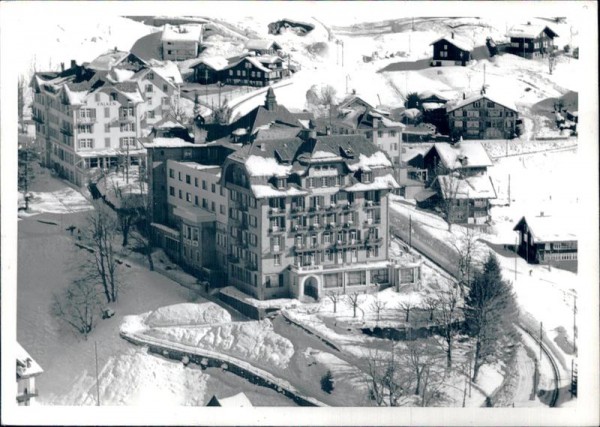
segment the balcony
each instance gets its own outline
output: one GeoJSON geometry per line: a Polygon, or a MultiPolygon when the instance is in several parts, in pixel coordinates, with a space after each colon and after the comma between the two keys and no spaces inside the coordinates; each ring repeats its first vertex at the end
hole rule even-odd
{"type": "Polygon", "coordinates": [[[61,133],[68,136],[73,136],[73,129],[64,127],[61,127],[60,130],[61,133]]]}
{"type": "Polygon", "coordinates": [[[341,224],[335,222],[331,222],[327,224],[327,229],[332,230],[333,230],[337,229],[341,227],[341,224]]]}
{"type": "Polygon", "coordinates": [[[278,216],[285,215],[286,213],[285,208],[270,208],[268,212],[268,215],[271,216],[278,216]]]}
{"type": "Polygon", "coordinates": [[[382,243],[383,239],[381,238],[367,238],[365,242],[365,246],[380,246],[382,243]]]}
{"type": "MultiPolygon", "coordinates": [[[[119,122],[124,123],[133,123],[136,121],[136,117],[134,116],[119,116],[119,122]]],[[[94,120],[95,122],[95,119],[94,120]]]]}
{"type": "Polygon", "coordinates": [[[347,248],[358,247],[364,245],[363,241],[359,239],[349,239],[344,241],[338,240],[335,245],[336,248],[347,248]]]}
{"type": "Polygon", "coordinates": [[[45,119],[40,115],[35,115],[35,113],[32,117],[32,119],[36,122],[40,124],[45,124],[45,119]]]}
{"type": "Polygon", "coordinates": [[[77,123],[80,124],[91,124],[96,123],[96,117],[84,117],[78,116],[77,119],[77,123]]]}
{"type": "Polygon", "coordinates": [[[273,226],[268,229],[269,234],[270,233],[284,233],[285,231],[285,227],[273,226]]]}
{"type": "Polygon", "coordinates": [[[227,256],[227,260],[231,263],[239,263],[240,261],[240,259],[236,256],[233,254],[228,254],[227,256]]]}
{"type": "Polygon", "coordinates": [[[290,228],[290,233],[301,233],[308,232],[310,228],[308,227],[310,226],[297,225],[295,225],[290,228]]]}
{"type": "Polygon", "coordinates": [[[296,206],[292,205],[291,209],[291,213],[293,214],[304,213],[305,211],[305,207],[303,206],[296,206]]]}
{"type": "Polygon", "coordinates": [[[355,202],[348,202],[347,204],[343,204],[342,206],[344,210],[353,210],[357,208],[358,208],[358,204],[355,202]]]}
{"type": "Polygon", "coordinates": [[[251,262],[247,262],[245,266],[247,270],[254,271],[258,271],[258,265],[255,263],[251,262]]]}
{"type": "Polygon", "coordinates": [[[365,207],[366,209],[379,207],[381,206],[381,202],[380,201],[366,200],[365,203],[365,207]]]}
{"type": "Polygon", "coordinates": [[[364,227],[367,228],[374,226],[380,225],[381,223],[380,219],[368,219],[364,221],[364,227]]]}

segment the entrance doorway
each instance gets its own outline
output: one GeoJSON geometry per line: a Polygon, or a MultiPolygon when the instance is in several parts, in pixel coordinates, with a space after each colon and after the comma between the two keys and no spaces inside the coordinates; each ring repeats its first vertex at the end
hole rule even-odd
{"type": "Polygon", "coordinates": [[[314,276],[310,276],[305,280],[304,285],[304,294],[311,297],[315,299],[318,299],[318,280],[314,276]]]}

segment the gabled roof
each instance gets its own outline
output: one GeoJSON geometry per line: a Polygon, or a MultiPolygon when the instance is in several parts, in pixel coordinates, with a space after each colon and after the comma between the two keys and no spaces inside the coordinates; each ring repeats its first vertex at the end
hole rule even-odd
{"type": "Polygon", "coordinates": [[[546,32],[549,37],[554,38],[559,35],[549,27],[545,25],[535,24],[519,24],[512,27],[508,32],[507,36],[517,38],[525,38],[530,39],[537,38],[542,32],[546,32]]]}
{"type": "Polygon", "coordinates": [[[88,68],[95,70],[102,70],[107,71],[118,65],[122,63],[127,59],[133,62],[139,63],[141,65],[147,65],[146,61],[129,52],[121,51],[114,49],[115,50],[110,50],[99,56],[87,65],[87,69],[88,68]]]}
{"type": "Polygon", "coordinates": [[[577,241],[577,234],[572,230],[573,224],[573,220],[559,216],[544,215],[542,216],[523,216],[513,229],[514,230],[519,230],[523,224],[527,224],[530,232],[533,235],[534,243],[556,242],[565,241],[577,241]]]}
{"type": "Polygon", "coordinates": [[[441,175],[436,178],[436,183],[439,188],[441,195],[444,199],[448,198],[459,199],[494,199],[497,197],[496,192],[490,177],[485,175],[461,178],[450,175],[441,175]]]}
{"type": "Polygon", "coordinates": [[[481,142],[479,141],[461,141],[453,145],[446,143],[434,143],[424,156],[425,158],[432,150],[436,151],[444,167],[450,170],[454,170],[475,167],[485,167],[492,166],[493,164],[481,142]]]}
{"type": "Polygon", "coordinates": [[[345,99],[340,102],[337,108],[340,110],[348,108],[354,108],[353,104],[357,104],[362,107],[365,108],[373,109],[374,107],[359,96],[357,95],[351,95],[345,99]]]}
{"type": "Polygon", "coordinates": [[[228,60],[224,57],[220,56],[215,56],[213,57],[206,57],[200,59],[191,66],[191,68],[195,68],[200,65],[204,65],[216,71],[220,71],[227,68],[230,64],[228,60]]]}
{"type": "Polygon", "coordinates": [[[226,398],[218,398],[215,396],[213,396],[207,405],[208,406],[235,407],[252,407],[252,404],[246,395],[242,392],[241,392],[233,396],[226,398]]]}
{"type": "Polygon", "coordinates": [[[41,374],[43,370],[40,366],[18,342],[16,344],[16,360],[17,378],[27,378],[41,374]]]}
{"type": "Polygon", "coordinates": [[[495,93],[489,93],[481,94],[481,93],[474,96],[464,99],[456,100],[452,102],[448,102],[446,105],[447,112],[451,112],[457,109],[473,103],[480,100],[485,99],[503,106],[510,109],[515,112],[518,112],[517,108],[513,101],[509,99],[502,95],[495,93]]]}
{"type": "Polygon", "coordinates": [[[150,63],[150,69],[154,72],[162,77],[166,81],[172,84],[182,84],[183,80],[179,69],[175,63],[171,61],[160,61],[152,60],[150,63]]]}
{"type": "Polygon", "coordinates": [[[445,36],[437,39],[429,45],[434,45],[440,41],[444,40],[449,43],[464,51],[469,52],[473,50],[474,46],[472,41],[464,37],[456,35],[452,35],[448,36],[445,36]]]}
{"type": "Polygon", "coordinates": [[[245,49],[252,51],[253,50],[269,50],[271,49],[280,50],[281,46],[276,42],[272,40],[262,39],[248,39],[245,44],[245,49]]]}

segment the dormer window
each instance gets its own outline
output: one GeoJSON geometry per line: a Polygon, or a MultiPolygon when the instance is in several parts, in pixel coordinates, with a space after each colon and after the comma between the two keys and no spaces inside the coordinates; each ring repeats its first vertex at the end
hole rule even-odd
{"type": "Polygon", "coordinates": [[[112,92],[110,95],[112,101],[117,101],[117,99],[118,97],[116,92],[112,92]]]}
{"type": "Polygon", "coordinates": [[[284,189],[286,188],[287,180],[284,178],[277,178],[276,181],[278,190],[279,189],[284,189]]]}
{"type": "Polygon", "coordinates": [[[372,182],[372,172],[363,172],[362,175],[362,182],[364,183],[368,183],[372,182]]]}

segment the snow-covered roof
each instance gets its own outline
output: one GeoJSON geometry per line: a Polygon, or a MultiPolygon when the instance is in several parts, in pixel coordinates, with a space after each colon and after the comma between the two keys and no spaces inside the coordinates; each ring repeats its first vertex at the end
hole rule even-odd
{"type": "Polygon", "coordinates": [[[200,42],[201,38],[202,30],[202,25],[189,25],[173,26],[165,23],[162,34],[161,39],[163,41],[181,41],[200,42]]]}
{"type": "Polygon", "coordinates": [[[433,97],[439,98],[439,99],[448,101],[449,99],[448,97],[435,90],[424,90],[426,91],[419,92],[418,95],[420,99],[425,99],[433,97]]]}
{"type": "Polygon", "coordinates": [[[440,188],[443,198],[468,199],[495,199],[497,196],[490,177],[485,175],[462,178],[448,175],[439,175],[436,179],[440,188]]]}
{"type": "Polygon", "coordinates": [[[251,63],[260,70],[264,72],[268,73],[271,71],[270,69],[265,67],[261,61],[256,57],[246,57],[244,59],[251,63]]]}
{"type": "Polygon", "coordinates": [[[233,396],[226,398],[218,398],[215,396],[210,400],[218,404],[218,406],[235,408],[242,407],[252,407],[252,404],[246,395],[242,392],[241,392],[233,396]]]}
{"type": "Polygon", "coordinates": [[[284,190],[277,189],[270,185],[254,184],[250,186],[256,199],[272,197],[287,197],[294,196],[307,195],[308,192],[299,189],[295,187],[289,187],[284,190]]]}
{"type": "Polygon", "coordinates": [[[200,64],[204,64],[216,71],[222,70],[226,68],[230,65],[229,61],[224,57],[220,56],[215,56],[209,57],[202,58],[192,66],[194,67],[200,64]]]}
{"type": "Polygon", "coordinates": [[[110,50],[94,59],[94,60],[87,65],[87,68],[98,70],[110,70],[128,56],[129,52],[120,51],[116,50],[110,50]]]}
{"type": "Polygon", "coordinates": [[[169,234],[179,236],[179,231],[162,224],[153,222],[152,224],[151,222],[151,226],[169,234]]]}
{"type": "Polygon", "coordinates": [[[70,106],[71,105],[81,105],[85,99],[88,95],[88,91],[74,91],[70,89],[69,89],[68,85],[64,85],[63,87],[69,101],[70,106]]]}
{"type": "Polygon", "coordinates": [[[573,229],[573,220],[562,216],[545,215],[531,216],[523,217],[515,227],[514,230],[517,230],[520,224],[524,221],[527,223],[529,230],[533,237],[535,243],[565,241],[577,241],[577,236],[573,229]]]}
{"type": "Polygon", "coordinates": [[[128,81],[135,73],[134,71],[130,70],[117,68],[115,67],[110,71],[109,76],[114,82],[121,82],[128,81]]]}
{"type": "Polygon", "coordinates": [[[250,39],[246,41],[244,48],[248,50],[268,50],[272,48],[280,49],[281,48],[279,44],[272,40],[260,39],[250,39]]]}
{"type": "Polygon", "coordinates": [[[360,169],[364,171],[369,171],[373,168],[390,167],[392,166],[391,162],[387,156],[381,151],[377,151],[370,156],[365,156],[362,152],[359,156],[359,161],[353,164],[349,164],[348,167],[351,171],[357,171],[360,169]]]}
{"type": "Polygon", "coordinates": [[[316,151],[311,155],[311,160],[329,160],[327,161],[334,160],[341,160],[340,156],[334,153],[326,151],[316,151]]]}
{"type": "MultiPolygon", "coordinates": [[[[126,154],[126,149],[106,148],[98,148],[96,149],[87,150],[78,152],[78,155],[84,158],[87,158],[101,156],[118,156],[126,154]]],[[[145,153],[145,149],[129,149],[129,155],[140,155],[145,153]]]]}
{"type": "Polygon", "coordinates": [[[446,143],[436,143],[427,151],[436,150],[444,166],[451,170],[474,167],[485,167],[492,166],[493,164],[484,147],[480,141],[462,141],[453,145],[446,143]]]}
{"type": "Polygon", "coordinates": [[[183,80],[179,69],[175,63],[171,61],[156,62],[152,62],[151,70],[162,77],[162,78],[171,83],[182,84],[183,80]]]}
{"type": "Polygon", "coordinates": [[[153,139],[151,143],[144,144],[145,147],[150,148],[169,148],[186,147],[190,147],[195,145],[180,138],[171,138],[159,137],[153,139]]]}
{"type": "Polygon", "coordinates": [[[176,161],[175,163],[185,166],[192,169],[199,170],[209,170],[217,168],[220,169],[220,165],[206,165],[200,164],[196,162],[186,162],[176,161]]]}
{"type": "Polygon", "coordinates": [[[445,36],[437,39],[429,44],[432,45],[442,40],[444,40],[453,45],[464,51],[469,51],[473,50],[474,46],[472,41],[464,37],[456,35],[451,35],[449,36],[445,36]]]}
{"type": "Polygon", "coordinates": [[[350,192],[363,191],[381,190],[390,189],[395,189],[400,187],[394,177],[390,173],[383,176],[375,177],[371,183],[356,183],[344,190],[350,192]]]}
{"type": "Polygon", "coordinates": [[[245,161],[246,169],[251,176],[287,176],[292,171],[292,165],[281,165],[273,158],[266,158],[254,155],[250,155],[245,161]]]}
{"type": "Polygon", "coordinates": [[[18,378],[26,378],[44,373],[41,367],[29,354],[17,341],[16,346],[16,352],[17,374],[18,378]]]}
{"type": "Polygon", "coordinates": [[[389,127],[388,128],[392,127],[396,127],[403,128],[407,126],[402,123],[398,122],[397,122],[390,119],[386,117],[381,117],[380,119],[380,123],[385,127],[389,127]]]}
{"type": "Polygon", "coordinates": [[[165,120],[165,121],[158,123],[157,123],[153,126],[159,129],[163,129],[182,128],[186,128],[182,124],[176,121],[170,120],[165,120]]]}
{"type": "Polygon", "coordinates": [[[411,108],[403,111],[402,114],[403,115],[412,119],[416,118],[417,117],[422,114],[420,110],[416,108],[411,108]]]}
{"type": "Polygon", "coordinates": [[[527,39],[537,38],[544,30],[548,29],[551,34],[551,37],[555,37],[559,35],[549,27],[545,25],[535,24],[529,24],[518,24],[512,27],[508,32],[507,36],[517,38],[529,38],[527,39]]]}
{"type": "Polygon", "coordinates": [[[428,102],[422,103],[423,110],[432,110],[444,108],[446,104],[444,103],[428,102]]]}
{"type": "Polygon", "coordinates": [[[509,99],[505,96],[497,93],[487,93],[483,94],[478,94],[465,99],[460,99],[456,101],[446,104],[446,109],[448,113],[462,107],[483,99],[486,99],[490,101],[501,105],[514,111],[518,111],[516,106],[513,100],[509,99]]]}

